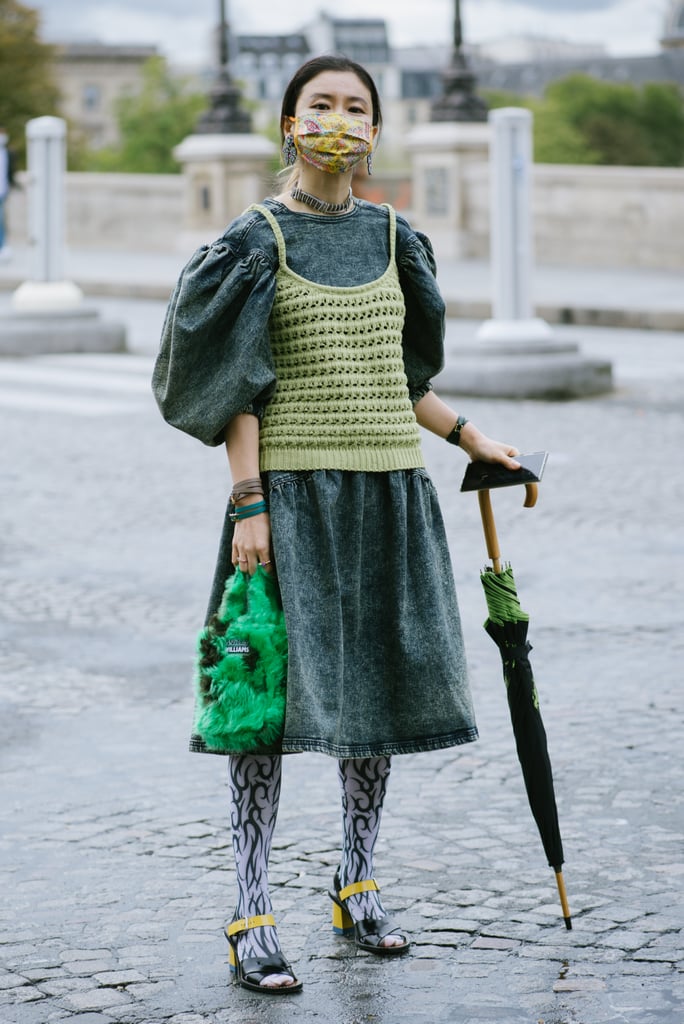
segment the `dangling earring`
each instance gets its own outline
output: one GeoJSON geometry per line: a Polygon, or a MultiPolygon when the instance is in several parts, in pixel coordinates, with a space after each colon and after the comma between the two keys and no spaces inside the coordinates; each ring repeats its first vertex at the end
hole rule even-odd
{"type": "Polygon", "coordinates": [[[367,155],[367,172],[370,177],[372,173],[372,151],[369,151],[367,155]]]}
{"type": "Polygon", "coordinates": [[[285,166],[289,167],[293,166],[297,158],[297,153],[292,133],[288,133],[285,137],[282,149],[283,158],[285,166]]]}

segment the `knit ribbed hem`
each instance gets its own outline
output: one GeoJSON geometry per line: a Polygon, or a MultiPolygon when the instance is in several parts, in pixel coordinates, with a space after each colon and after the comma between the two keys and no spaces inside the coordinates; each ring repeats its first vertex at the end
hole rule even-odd
{"type": "Polygon", "coordinates": [[[420,444],[404,449],[331,449],[303,448],[280,450],[261,450],[260,455],[260,468],[261,472],[280,471],[320,470],[331,469],[362,472],[385,472],[426,467],[420,444]]]}

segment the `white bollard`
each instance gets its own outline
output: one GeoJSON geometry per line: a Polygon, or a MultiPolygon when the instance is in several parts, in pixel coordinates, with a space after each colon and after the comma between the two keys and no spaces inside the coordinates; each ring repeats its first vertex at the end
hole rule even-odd
{"type": "Polygon", "coordinates": [[[80,306],[83,296],[79,288],[73,283],[64,279],[65,190],[64,183],[66,168],[66,122],[59,117],[45,116],[28,121],[26,128],[28,151],[28,204],[29,238],[31,249],[31,279],[20,286],[12,295],[12,306],[16,311],[45,312],[75,309],[80,306]]]}
{"type": "Polygon", "coordinates": [[[532,134],[532,113],[524,108],[500,108],[489,112],[491,131],[490,158],[490,243],[492,278],[492,318],[484,323],[477,332],[478,340],[500,342],[531,342],[549,340],[552,331],[544,320],[534,317],[531,290],[533,262],[533,241],[531,212],[532,134]]]}

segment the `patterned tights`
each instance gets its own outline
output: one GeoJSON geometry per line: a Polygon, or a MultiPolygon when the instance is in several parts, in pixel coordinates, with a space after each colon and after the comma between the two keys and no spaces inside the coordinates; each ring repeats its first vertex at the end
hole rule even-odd
{"type": "MultiPolygon", "coordinates": [[[[229,777],[232,802],[231,821],[238,890],[237,917],[271,914],[272,908],[268,886],[268,865],[280,794],[282,758],[278,756],[243,755],[229,757],[229,777]]],[[[343,838],[340,877],[342,886],[373,877],[373,853],[379,830],[383,803],[391,765],[390,757],[340,760],[337,765],[342,801],[343,838]]],[[[275,927],[253,929],[241,936],[237,945],[240,958],[267,955],[280,949],[275,927]]],[[[351,897],[345,904],[355,920],[383,917],[384,913],[378,894],[370,892],[351,897]]]]}

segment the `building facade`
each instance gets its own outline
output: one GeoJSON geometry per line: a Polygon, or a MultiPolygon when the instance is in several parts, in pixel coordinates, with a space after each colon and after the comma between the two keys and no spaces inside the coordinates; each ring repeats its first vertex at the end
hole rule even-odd
{"type": "Polygon", "coordinates": [[[142,67],[148,59],[160,56],[156,46],[134,45],[116,46],[97,43],[69,43],[59,46],[56,61],[56,76],[61,95],[61,113],[89,147],[96,149],[115,144],[119,140],[116,113],[116,101],[121,97],[139,92],[142,84],[142,67]]]}

